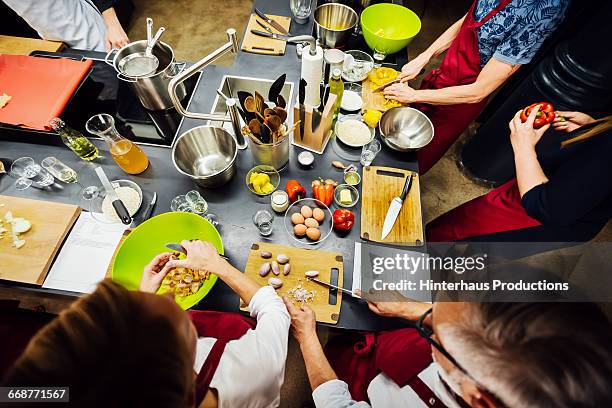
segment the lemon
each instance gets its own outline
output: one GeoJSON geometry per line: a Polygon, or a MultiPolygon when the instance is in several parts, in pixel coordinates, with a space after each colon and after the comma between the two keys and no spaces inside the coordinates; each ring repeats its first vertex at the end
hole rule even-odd
{"type": "Polygon", "coordinates": [[[269,194],[273,192],[274,190],[274,185],[269,182],[265,183],[261,189],[261,192],[265,194],[269,194]]]}
{"type": "Polygon", "coordinates": [[[367,109],[363,116],[363,121],[371,128],[375,128],[380,120],[382,114],[380,111],[373,109],[367,109]]]}
{"type": "Polygon", "coordinates": [[[379,67],[381,68],[373,69],[368,75],[370,81],[379,86],[390,82],[396,79],[399,74],[399,72],[391,68],[385,67],[379,67]]]}

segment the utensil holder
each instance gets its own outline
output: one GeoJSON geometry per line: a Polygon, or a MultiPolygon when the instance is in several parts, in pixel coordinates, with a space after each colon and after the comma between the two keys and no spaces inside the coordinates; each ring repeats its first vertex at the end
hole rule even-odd
{"type": "Polygon", "coordinates": [[[289,156],[290,136],[288,135],[282,138],[275,143],[263,144],[254,141],[250,135],[245,138],[248,140],[249,147],[253,158],[254,165],[268,165],[279,171],[285,167],[289,160],[289,156]]]}
{"type": "MultiPolygon", "coordinates": [[[[335,94],[330,94],[322,113],[320,123],[316,130],[312,130],[312,124],[313,108],[305,104],[305,113],[304,117],[305,123],[303,124],[304,132],[303,138],[300,132],[300,125],[296,125],[293,136],[293,144],[297,146],[319,154],[323,153],[332,134],[332,127],[334,116],[334,108],[337,96],[335,94]]],[[[294,119],[297,123],[300,117],[299,105],[294,106],[294,119]]]]}

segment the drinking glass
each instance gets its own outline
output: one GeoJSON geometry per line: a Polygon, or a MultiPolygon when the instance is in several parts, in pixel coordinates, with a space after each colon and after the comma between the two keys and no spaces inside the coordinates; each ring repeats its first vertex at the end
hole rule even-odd
{"type": "Polygon", "coordinates": [[[209,221],[218,231],[220,227],[221,227],[219,218],[216,214],[212,213],[207,213],[203,215],[203,218],[209,221]]]}
{"type": "Polygon", "coordinates": [[[268,236],[272,234],[273,228],[273,215],[269,211],[265,210],[260,210],[255,213],[252,218],[254,224],[257,228],[259,232],[262,236],[268,236]]]}
{"type": "Polygon", "coordinates": [[[186,198],[186,195],[179,195],[172,199],[170,206],[171,211],[176,212],[192,212],[191,206],[190,205],[186,198]]]}
{"type": "Polygon", "coordinates": [[[381,150],[381,145],[378,140],[374,139],[369,143],[367,145],[363,146],[361,155],[360,160],[362,166],[366,167],[371,165],[376,156],[381,150]]]}
{"type": "Polygon", "coordinates": [[[56,178],[61,181],[68,184],[77,182],[77,174],[75,170],[66,165],[55,157],[50,156],[42,160],[41,163],[42,167],[45,169],[56,178]]]}
{"type": "Polygon", "coordinates": [[[33,185],[37,187],[46,187],[54,183],[54,179],[53,175],[43,168],[30,157],[21,157],[13,162],[11,166],[11,173],[18,178],[15,184],[15,188],[19,190],[24,190],[33,185]]]}
{"type": "Polygon", "coordinates": [[[185,198],[187,202],[191,208],[192,212],[201,215],[206,214],[208,209],[208,205],[199,192],[195,190],[192,190],[185,194],[185,198]]]}
{"type": "Polygon", "coordinates": [[[290,8],[293,15],[293,19],[296,23],[300,24],[304,24],[307,22],[312,11],[312,0],[290,0],[290,8]]]}

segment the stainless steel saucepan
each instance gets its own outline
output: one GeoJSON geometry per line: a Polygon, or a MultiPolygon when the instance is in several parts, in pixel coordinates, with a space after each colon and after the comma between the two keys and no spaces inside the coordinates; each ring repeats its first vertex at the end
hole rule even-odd
{"type": "Polygon", "coordinates": [[[346,44],[358,21],[357,13],[350,7],[339,3],[327,3],[316,8],[314,12],[314,18],[317,38],[323,47],[334,48],[340,47],[346,44]]]}

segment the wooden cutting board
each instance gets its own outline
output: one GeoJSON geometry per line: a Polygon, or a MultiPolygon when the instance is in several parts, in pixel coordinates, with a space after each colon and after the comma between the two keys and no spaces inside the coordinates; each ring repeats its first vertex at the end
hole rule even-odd
{"type": "Polygon", "coordinates": [[[396,245],[413,246],[419,246],[424,244],[422,213],[420,197],[420,184],[418,174],[414,172],[412,186],[391,232],[385,239],[381,240],[382,230],[387,211],[393,198],[400,196],[404,185],[406,176],[413,172],[395,168],[372,166],[363,168],[362,183],[361,234],[361,238],[366,240],[396,245]]]}
{"type": "MultiPolygon", "coordinates": [[[[271,272],[265,277],[259,276],[259,270],[262,264],[276,259],[277,255],[284,254],[290,258],[291,272],[286,277],[282,273],[278,276],[283,282],[283,286],[276,290],[279,296],[283,296],[300,283],[307,290],[315,292],[315,298],[307,304],[315,311],[317,321],[332,324],[336,324],[339,319],[340,309],[342,301],[342,292],[332,291],[335,295],[335,300],[331,305],[329,289],[317,283],[307,280],[304,274],[306,271],[315,270],[319,271],[318,279],[329,283],[333,269],[337,269],[337,286],[343,287],[343,258],[341,254],[322,251],[305,249],[260,242],[252,245],[248,258],[245,270],[245,274],[262,285],[267,285],[269,277],[276,277],[271,272]],[[261,251],[267,251],[272,253],[272,257],[269,261],[260,256],[261,251]]],[[[246,311],[246,306],[241,308],[246,311]]]]}
{"type": "Polygon", "coordinates": [[[362,83],[362,98],[364,103],[363,108],[364,110],[369,109],[374,109],[379,111],[384,112],[397,105],[385,105],[386,98],[384,96],[383,92],[375,92],[373,91],[379,87],[379,85],[377,85],[368,78],[366,78],[362,83]]]}
{"type": "MultiPolygon", "coordinates": [[[[20,217],[28,219],[32,225],[31,230],[19,236],[26,241],[24,246],[18,249],[12,246],[12,240],[8,232],[0,242],[0,279],[39,285],[43,283],[53,260],[68,233],[81,212],[79,206],[0,195],[0,218],[4,221],[4,217],[7,211],[11,211],[14,217],[20,217]]],[[[5,228],[10,229],[5,223],[5,228]]]]}
{"type": "MultiPolygon", "coordinates": [[[[271,55],[284,55],[286,47],[286,41],[259,36],[251,33],[251,30],[256,30],[265,32],[267,31],[256,22],[258,20],[271,29],[273,33],[281,34],[278,30],[268,24],[255,14],[253,13],[250,17],[241,48],[243,51],[260,54],[271,55]]],[[[289,31],[291,21],[290,17],[267,14],[269,18],[276,21],[284,28],[289,31]]]]}
{"type": "Polygon", "coordinates": [[[64,43],[60,42],[29,38],[0,35],[0,53],[18,55],[29,55],[34,51],[38,51],[57,52],[64,48],[64,43]]]}

